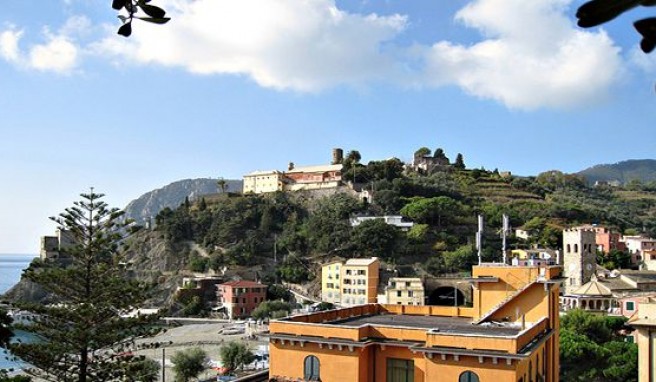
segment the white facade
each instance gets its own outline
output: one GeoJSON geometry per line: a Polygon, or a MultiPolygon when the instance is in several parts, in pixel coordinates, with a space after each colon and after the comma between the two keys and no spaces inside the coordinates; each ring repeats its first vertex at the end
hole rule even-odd
{"type": "Polygon", "coordinates": [[[425,297],[425,293],[423,283],[420,278],[414,278],[394,277],[389,279],[384,291],[384,292],[378,295],[378,303],[383,304],[410,305],[424,305],[425,297]]]}
{"type": "Polygon", "coordinates": [[[257,171],[243,176],[243,193],[255,193],[255,194],[271,192],[282,191],[284,186],[283,179],[283,173],[274,170],[272,171],[257,171]]]}
{"type": "Polygon", "coordinates": [[[363,222],[369,220],[375,220],[379,219],[384,221],[386,224],[395,226],[403,230],[407,230],[414,226],[414,222],[407,222],[403,221],[403,217],[399,215],[386,215],[384,216],[374,216],[354,217],[350,219],[350,223],[352,227],[358,226],[363,222]]]}

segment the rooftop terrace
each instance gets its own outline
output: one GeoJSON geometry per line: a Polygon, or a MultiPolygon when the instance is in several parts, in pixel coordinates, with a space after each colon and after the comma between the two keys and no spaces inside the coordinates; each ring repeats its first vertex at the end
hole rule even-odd
{"type": "Polygon", "coordinates": [[[348,327],[359,327],[368,325],[415,329],[426,329],[436,333],[442,333],[468,335],[488,335],[492,333],[496,336],[517,336],[523,329],[518,325],[490,323],[475,325],[471,318],[461,317],[427,316],[400,314],[373,314],[375,315],[358,316],[324,323],[324,325],[332,325],[348,327]]]}

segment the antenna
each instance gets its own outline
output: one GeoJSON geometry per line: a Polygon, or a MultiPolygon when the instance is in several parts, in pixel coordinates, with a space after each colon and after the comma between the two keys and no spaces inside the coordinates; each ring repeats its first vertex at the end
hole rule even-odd
{"type": "Polygon", "coordinates": [[[503,214],[503,226],[501,235],[502,239],[502,247],[503,263],[507,265],[507,241],[506,243],[507,236],[510,232],[510,224],[508,216],[505,214],[503,214]]]}
{"type": "Polygon", "coordinates": [[[482,215],[478,215],[478,230],[476,236],[476,244],[479,266],[482,262],[482,243],[483,239],[484,223],[484,218],[482,215]]]}

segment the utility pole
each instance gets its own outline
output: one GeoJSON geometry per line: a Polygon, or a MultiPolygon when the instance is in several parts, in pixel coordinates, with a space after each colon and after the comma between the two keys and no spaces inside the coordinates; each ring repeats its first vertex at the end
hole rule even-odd
{"type": "Polygon", "coordinates": [[[165,354],[165,349],[163,346],[162,351],[162,382],[164,382],[166,381],[166,377],[165,373],[166,369],[165,354]]]}

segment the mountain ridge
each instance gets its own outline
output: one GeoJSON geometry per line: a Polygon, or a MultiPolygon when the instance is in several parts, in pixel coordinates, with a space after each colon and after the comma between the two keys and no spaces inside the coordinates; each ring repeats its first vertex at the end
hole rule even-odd
{"type": "Polygon", "coordinates": [[[597,182],[609,182],[607,183],[618,182],[621,184],[627,184],[632,181],[636,180],[644,183],[647,182],[656,181],[656,160],[652,159],[631,159],[609,164],[598,164],[578,172],[577,174],[585,177],[588,184],[594,184],[597,182]]]}

